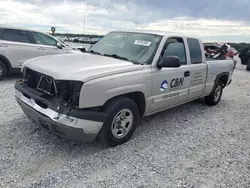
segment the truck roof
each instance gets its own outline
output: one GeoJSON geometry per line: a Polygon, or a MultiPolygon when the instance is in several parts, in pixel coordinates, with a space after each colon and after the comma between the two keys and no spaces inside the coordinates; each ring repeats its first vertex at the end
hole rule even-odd
{"type": "Polygon", "coordinates": [[[166,31],[156,30],[116,30],[111,32],[127,32],[138,33],[153,34],[162,36],[169,35],[174,35],[184,37],[184,36],[187,37],[197,38],[193,36],[187,36],[186,34],[175,32],[166,31]]]}

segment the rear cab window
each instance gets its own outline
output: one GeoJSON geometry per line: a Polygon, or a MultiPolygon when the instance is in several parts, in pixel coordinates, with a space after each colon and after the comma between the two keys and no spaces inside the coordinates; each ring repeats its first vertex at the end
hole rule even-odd
{"type": "Polygon", "coordinates": [[[187,38],[187,41],[189,48],[191,63],[192,64],[198,64],[202,63],[202,53],[200,44],[198,40],[193,38],[187,38]]]}
{"type": "Polygon", "coordinates": [[[1,33],[1,39],[3,40],[16,42],[27,43],[31,43],[31,42],[30,38],[29,33],[28,31],[12,29],[3,29],[1,33]]]}

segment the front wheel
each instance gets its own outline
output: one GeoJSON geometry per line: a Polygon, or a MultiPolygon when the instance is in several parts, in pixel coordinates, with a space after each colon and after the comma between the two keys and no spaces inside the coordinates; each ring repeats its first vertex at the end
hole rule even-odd
{"type": "Polygon", "coordinates": [[[107,113],[108,117],[104,123],[102,128],[98,136],[99,139],[102,144],[112,146],[116,146],[122,144],[126,142],[130,139],[134,132],[139,118],[139,113],[137,105],[134,101],[128,98],[124,97],[121,97],[114,99],[107,103],[104,107],[103,111],[107,113]]]}
{"type": "Polygon", "coordinates": [[[222,94],[223,90],[223,84],[220,80],[216,85],[214,90],[213,91],[209,96],[205,97],[205,101],[208,105],[213,106],[218,104],[221,99],[222,94]]]}

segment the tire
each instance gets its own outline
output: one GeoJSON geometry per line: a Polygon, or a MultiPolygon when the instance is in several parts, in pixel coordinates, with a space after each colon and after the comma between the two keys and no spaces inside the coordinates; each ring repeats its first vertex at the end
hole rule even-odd
{"type": "Polygon", "coordinates": [[[207,105],[208,104],[209,106],[213,106],[218,104],[220,102],[223,91],[223,84],[220,80],[216,85],[214,90],[213,91],[210,95],[205,97],[205,101],[207,105]]]}
{"type": "Polygon", "coordinates": [[[139,118],[139,112],[138,107],[134,101],[128,98],[124,97],[120,97],[113,100],[112,100],[105,105],[103,110],[108,116],[105,122],[104,123],[102,128],[99,133],[98,138],[102,145],[106,146],[106,145],[114,147],[115,146],[120,145],[126,142],[130,139],[134,132],[139,118]],[[131,120],[130,123],[126,122],[127,119],[127,121],[131,120]]]}
{"type": "Polygon", "coordinates": [[[246,70],[249,71],[250,71],[250,63],[249,61],[246,67],[246,70]]]}
{"type": "Polygon", "coordinates": [[[7,68],[5,64],[1,61],[0,62],[0,81],[4,79],[7,75],[7,68]]]}

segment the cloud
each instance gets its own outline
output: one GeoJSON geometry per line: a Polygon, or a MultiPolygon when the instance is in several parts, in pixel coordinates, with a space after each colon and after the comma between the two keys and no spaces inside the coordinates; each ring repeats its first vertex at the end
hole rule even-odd
{"type": "Polygon", "coordinates": [[[105,34],[112,30],[136,28],[139,29],[148,29],[174,31],[182,32],[191,35],[199,36],[206,40],[221,39],[229,41],[238,41],[248,39],[250,28],[250,24],[248,20],[250,16],[248,0],[242,0],[238,2],[234,0],[222,0],[218,1],[214,0],[205,1],[199,0],[189,0],[184,3],[183,0],[168,1],[164,0],[153,1],[149,0],[59,0],[0,0],[0,22],[5,24],[31,28],[43,31],[49,31],[51,26],[55,26],[58,32],[62,32],[83,33],[85,24],[86,33],[105,34]]]}

